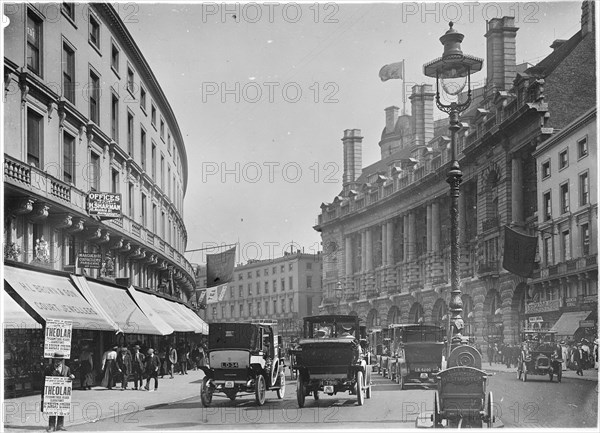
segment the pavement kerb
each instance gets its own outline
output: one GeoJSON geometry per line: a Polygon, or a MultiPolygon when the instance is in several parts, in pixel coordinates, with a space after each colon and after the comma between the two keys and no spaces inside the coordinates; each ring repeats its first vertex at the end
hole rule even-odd
{"type": "MultiPolygon", "coordinates": [[[[575,371],[571,370],[563,370],[563,378],[592,381],[598,382],[599,376],[599,371],[595,369],[588,369],[583,371],[584,376],[579,376],[575,374],[575,371]]],[[[485,361],[482,365],[482,370],[486,371],[510,373],[516,376],[517,368],[513,367],[508,368],[504,365],[496,364],[489,366],[485,361]]]]}

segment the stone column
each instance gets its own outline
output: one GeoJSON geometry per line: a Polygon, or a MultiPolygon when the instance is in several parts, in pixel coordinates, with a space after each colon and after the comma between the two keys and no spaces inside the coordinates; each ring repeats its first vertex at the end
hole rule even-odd
{"type": "Polygon", "coordinates": [[[345,239],[345,260],[346,264],[345,269],[345,273],[346,277],[352,277],[353,273],[352,264],[352,240],[351,235],[347,235],[345,239]]]}
{"type": "Polygon", "coordinates": [[[368,271],[372,271],[373,267],[373,256],[372,233],[372,229],[370,228],[366,230],[366,270],[368,271]]]}
{"type": "Polygon", "coordinates": [[[382,247],[381,252],[382,266],[385,267],[388,265],[387,260],[387,225],[384,221],[381,226],[381,231],[382,247]]]}
{"type": "Polygon", "coordinates": [[[410,262],[415,259],[416,242],[415,235],[416,235],[415,230],[416,229],[415,224],[415,212],[411,211],[408,216],[408,258],[410,262]]]}
{"type": "Polygon", "coordinates": [[[366,270],[366,234],[365,230],[360,232],[361,238],[361,272],[365,272],[366,270]]]}
{"type": "Polygon", "coordinates": [[[394,240],[394,224],[392,220],[387,222],[387,228],[386,232],[387,238],[386,247],[386,256],[387,254],[386,262],[389,267],[395,264],[393,238],[394,240]]]}
{"type": "Polygon", "coordinates": [[[512,169],[511,195],[512,217],[512,224],[519,226],[523,226],[523,190],[522,192],[523,184],[522,161],[519,155],[513,154],[511,163],[512,169]]]}

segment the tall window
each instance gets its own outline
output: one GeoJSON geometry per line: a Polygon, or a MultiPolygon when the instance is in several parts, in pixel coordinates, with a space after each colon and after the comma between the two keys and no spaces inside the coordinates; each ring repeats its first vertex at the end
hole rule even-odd
{"type": "Polygon", "coordinates": [[[34,111],[29,109],[27,112],[27,163],[41,169],[42,166],[41,153],[43,146],[43,117],[34,111]]]}
{"type": "Polygon", "coordinates": [[[551,197],[551,192],[549,191],[545,193],[544,193],[543,197],[544,213],[544,221],[546,221],[552,218],[551,197]]]}
{"type": "Polygon", "coordinates": [[[165,130],[165,124],[163,119],[161,117],[160,124],[160,137],[163,141],[164,143],[165,138],[165,134],[164,136],[165,130]]]}
{"type": "Polygon", "coordinates": [[[111,52],[111,66],[113,70],[117,73],[119,72],[119,62],[120,52],[118,47],[113,43],[112,45],[111,52]]]}
{"type": "Polygon", "coordinates": [[[289,279],[289,290],[294,290],[293,285],[293,277],[290,276],[289,279]]]}
{"type": "Polygon", "coordinates": [[[140,87],[140,106],[145,113],[146,109],[146,102],[147,96],[146,91],[141,85],[140,87]]]}
{"type": "Polygon", "coordinates": [[[73,178],[75,162],[75,138],[69,134],[63,131],[63,181],[67,183],[73,183],[73,178]]]}
{"type": "Polygon", "coordinates": [[[151,111],[151,123],[156,129],[156,121],[157,111],[156,107],[152,104],[151,111]]]}
{"type": "Polygon", "coordinates": [[[569,230],[565,230],[561,233],[562,247],[562,261],[567,261],[571,259],[570,237],[570,232],[569,230]]]}
{"type": "Polygon", "coordinates": [[[113,168],[112,170],[111,168],[111,192],[114,193],[119,193],[120,188],[119,187],[119,172],[118,170],[113,168]]]}
{"type": "Polygon", "coordinates": [[[164,176],[164,157],[161,153],[160,173],[161,181],[161,188],[164,192],[165,181],[164,176]]]}
{"type": "Polygon", "coordinates": [[[113,93],[111,101],[111,137],[113,140],[118,142],[118,135],[119,101],[117,95],[113,93]]]}
{"type": "Polygon", "coordinates": [[[127,70],[127,88],[129,92],[133,94],[134,92],[134,73],[132,69],[128,67],[127,70]]]}
{"type": "Polygon", "coordinates": [[[152,178],[156,183],[156,145],[153,141],[152,143],[151,156],[151,170],[152,178]]]}
{"type": "Polygon", "coordinates": [[[166,222],[165,215],[165,211],[161,212],[161,237],[165,238],[166,231],[165,226],[166,222]]]}
{"type": "Polygon", "coordinates": [[[578,150],[578,158],[582,158],[588,155],[588,146],[587,137],[582,138],[584,139],[579,140],[577,144],[578,150]]]}
{"type": "Polygon", "coordinates": [[[548,161],[543,162],[541,168],[542,175],[542,179],[544,179],[550,176],[551,173],[550,160],[546,160],[548,161]]]}
{"type": "Polygon", "coordinates": [[[129,183],[128,192],[128,208],[129,216],[134,219],[134,185],[131,183],[129,183]]]}
{"type": "Polygon", "coordinates": [[[147,227],[147,219],[146,208],[147,202],[146,195],[143,193],[142,192],[141,199],[141,213],[142,221],[141,221],[144,227],[147,227]]]}
{"type": "Polygon", "coordinates": [[[579,176],[580,199],[580,205],[583,206],[588,204],[589,202],[589,185],[588,172],[585,172],[579,176]]]}
{"type": "Polygon", "coordinates": [[[156,204],[153,203],[152,210],[152,230],[155,235],[157,232],[158,227],[156,226],[158,225],[157,218],[157,208],[156,204]]]}
{"type": "Polygon", "coordinates": [[[140,153],[141,161],[141,166],[142,170],[146,171],[146,132],[142,127],[140,131],[140,135],[141,155],[140,153]]]}
{"type": "Polygon", "coordinates": [[[544,258],[546,266],[550,266],[552,263],[552,238],[550,237],[545,237],[543,241],[543,244],[544,258]]]}
{"type": "Polygon", "coordinates": [[[100,190],[99,186],[100,180],[100,156],[94,152],[90,150],[90,166],[88,172],[90,187],[90,191],[96,192],[100,190]]]}
{"type": "Polygon", "coordinates": [[[100,24],[98,20],[90,12],[89,17],[89,42],[97,48],[100,49],[100,24]]]}
{"type": "Polygon", "coordinates": [[[312,289],[312,277],[311,275],[307,275],[306,278],[306,287],[310,289],[311,287],[312,289]]]}
{"type": "Polygon", "coordinates": [[[568,166],[568,149],[565,149],[565,150],[559,153],[559,169],[562,169],[568,166]]]}
{"type": "Polygon", "coordinates": [[[74,59],[75,55],[74,51],[67,43],[63,43],[62,69],[63,73],[63,94],[66,99],[75,104],[75,63],[74,59]]]}
{"type": "Polygon", "coordinates": [[[99,94],[100,88],[99,77],[92,71],[90,71],[90,79],[88,85],[89,111],[90,120],[98,125],[99,122],[99,94]]]}
{"type": "Polygon", "coordinates": [[[590,238],[589,227],[588,223],[587,223],[580,225],[580,231],[581,237],[580,235],[581,241],[582,255],[585,256],[589,255],[590,251],[590,238]]]}
{"type": "Polygon", "coordinates": [[[129,156],[133,158],[134,156],[134,119],[132,114],[128,112],[127,119],[127,134],[128,152],[129,156]]]}
{"type": "Polygon", "coordinates": [[[171,194],[171,172],[170,165],[167,164],[167,180],[168,184],[167,191],[166,190],[168,196],[169,195],[171,194]]]}
{"type": "Polygon", "coordinates": [[[569,212],[569,187],[568,183],[567,183],[560,185],[560,197],[561,213],[564,213],[569,212]]]}
{"type": "Polygon", "coordinates": [[[41,76],[41,71],[42,35],[42,21],[32,11],[28,10],[27,23],[27,65],[30,71],[41,76]]]}

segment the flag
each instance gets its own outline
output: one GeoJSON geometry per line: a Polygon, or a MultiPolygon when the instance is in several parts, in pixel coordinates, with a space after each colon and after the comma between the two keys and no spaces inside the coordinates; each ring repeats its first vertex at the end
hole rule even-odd
{"type": "Polygon", "coordinates": [[[379,72],[379,76],[382,82],[384,82],[390,79],[404,79],[404,61],[394,63],[387,65],[383,66],[379,72]]]}
{"type": "Polygon", "coordinates": [[[209,304],[217,303],[218,301],[218,287],[214,287],[206,289],[206,303],[209,304]]]}
{"type": "Polygon", "coordinates": [[[504,228],[504,243],[503,268],[510,272],[523,277],[528,277],[532,275],[535,258],[537,243],[537,237],[519,233],[506,226],[504,228]]]}
{"type": "Polygon", "coordinates": [[[236,249],[235,247],[218,254],[211,254],[207,255],[207,287],[212,287],[224,284],[232,280],[233,278],[234,266],[236,249]]]}

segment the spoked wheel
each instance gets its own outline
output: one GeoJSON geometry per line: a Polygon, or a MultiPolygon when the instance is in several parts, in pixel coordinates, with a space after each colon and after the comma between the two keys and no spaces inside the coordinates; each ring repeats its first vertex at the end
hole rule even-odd
{"type": "Polygon", "coordinates": [[[280,374],[280,387],[277,391],[277,395],[278,399],[283,399],[285,395],[285,385],[286,387],[285,379],[285,375],[283,371],[280,374]]]}
{"type": "Polygon", "coordinates": [[[316,388],[313,392],[313,396],[315,401],[318,401],[320,397],[319,394],[319,392],[316,388]]]}
{"type": "Polygon", "coordinates": [[[264,378],[264,376],[260,375],[258,375],[256,379],[255,386],[255,399],[258,406],[260,406],[264,405],[266,398],[266,386],[264,378]]]}
{"type": "Polygon", "coordinates": [[[356,385],[357,401],[359,406],[362,406],[364,402],[364,392],[365,392],[363,384],[363,373],[362,371],[358,371],[356,375],[356,385]]]}
{"type": "Polygon", "coordinates": [[[306,390],[300,374],[297,374],[297,393],[296,391],[298,406],[303,409],[305,403],[305,399],[306,395],[305,394],[306,390]]]}
{"type": "Polygon", "coordinates": [[[492,427],[495,421],[494,409],[493,400],[493,395],[491,391],[487,395],[485,407],[486,415],[486,419],[487,427],[490,428],[492,427]]]}
{"type": "Polygon", "coordinates": [[[212,401],[213,391],[211,387],[208,383],[208,378],[205,377],[203,380],[201,390],[201,395],[200,393],[202,405],[205,407],[209,407],[212,401]]]}

